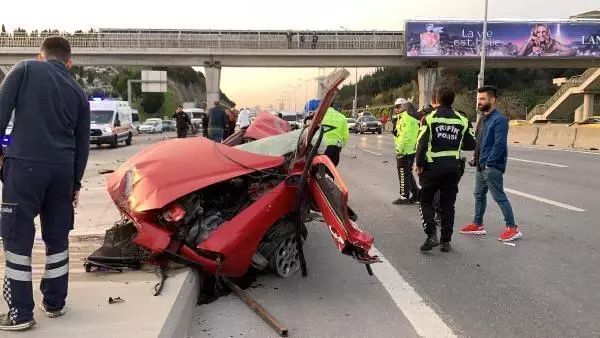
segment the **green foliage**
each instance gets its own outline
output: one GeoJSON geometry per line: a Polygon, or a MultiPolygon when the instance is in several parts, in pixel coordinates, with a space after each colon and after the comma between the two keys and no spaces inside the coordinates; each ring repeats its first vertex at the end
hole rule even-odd
{"type": "Polygon", "coordinates": [[[168,90],[166,94],[165,92],[165,97],[164,102],[161,108],[161,111],[163,115],[171,116],[176,110],[178,104],[174,94],[171,88],[168,88],[168,90]]]}
{"type": "Polygon", "coordinates": [[[145,113],[151,115],[160,115],[161,109],[165,101],[165,93],[155,93],[149,92],[142,94],[142,99],[141,104],[143,108],[145,113]]]}

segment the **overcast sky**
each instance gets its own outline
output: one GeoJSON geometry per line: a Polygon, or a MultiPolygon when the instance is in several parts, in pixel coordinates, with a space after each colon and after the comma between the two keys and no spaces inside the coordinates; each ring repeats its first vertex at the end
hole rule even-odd
{"type": "MultiPolygon", "coordinates": [[[[8,0],[1,3],[0,20],[10,30],[20,27],[28,30],[49,28],[73,31],[77,29],[104,28],[266,29],[318,29],[339,30],[341,25],[348,29],[367,30],[371,29],[390,30],[403,30],[404,20],[425,18],[468,19],[482,19],[484,0],[418,0],[304,0],[299,2],[267,0],[226,0],[212,1],[174,0],[154,2],[160,6],[151,6],[150,2],[114,0],[88,1],[62,0],[58,2],[32,0],[25,2],[8,0]]],[[[298,86],[296,102],[299,108],[303,105],[305,97],[305,82],[297,79],[316,77],[319,69],[224,68],[222,72],[221,89],[240,106],[247,106],[275,104],[284,91],[294,92],[290,86],[298,86]]],[[[600,0],[489,0],[489,19],[567,19],[570,15],[600,9],[600,0]]],[[[316,86],[313,81],[309,89],[309,96],[314,96],[316,86]]],[[[359,69],[359,75],[373,70],[359,69]]],[[[350,80],[354,81],[354,69],[349,69],[352,73],[350,80]]]]}

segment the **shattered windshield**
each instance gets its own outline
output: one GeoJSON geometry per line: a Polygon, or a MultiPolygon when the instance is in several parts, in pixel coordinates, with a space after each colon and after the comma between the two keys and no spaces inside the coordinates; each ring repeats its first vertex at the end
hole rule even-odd
{"type": "MultiPolygon", "coordinates": [[[[235,148],[252,153],[270,156],[282,156],[294,152],[302,134],[307,129],[299,129],[286,133],[269,137],[251,142],[235,146],[235,148]]],[[[326,147],[325,142],[322,142],[318,152],[322,155],[326,147]]],[[[315,135],[311,142],[314,145],[317,139],[317,135],[315,135]]]]}

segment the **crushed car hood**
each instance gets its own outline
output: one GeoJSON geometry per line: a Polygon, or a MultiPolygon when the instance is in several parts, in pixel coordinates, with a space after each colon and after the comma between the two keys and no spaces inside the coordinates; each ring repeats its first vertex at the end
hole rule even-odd
{"type": "Polygon", "coordinates": [[[116,204],[127,210],[138,212],[162,208],[171,202],[182,196],[210,185],[257,170],[262,170],[279,166],[284,162],[284,157],[267,156],[248,152],[217,143],[202,137],[176,139],[160,142],[141,151],[129,159],[108,178],[107,189],[111,197],[116,204]]]}

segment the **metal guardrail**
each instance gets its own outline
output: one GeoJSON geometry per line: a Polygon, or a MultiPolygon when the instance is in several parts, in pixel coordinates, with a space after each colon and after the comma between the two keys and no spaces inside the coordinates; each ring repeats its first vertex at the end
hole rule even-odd
{"type": "Polygon", "coordinates": [[[591,68],[586,70],[583,74],[574,76],[569,79],[562,85],[560,87],[554,95],[548,99],[545,103],[536,105],[532,110],[527,113],[526,119],[531,120],[534,116],[538,115],[542,115],[557,101],[561,98],[563,94],[567,92],[569,89],[580,86],[584,82],[600,68],[591,68]]]}
{"type": "MultiPolygon", "coordinates": [[[[324,50],[350,50],[395,49],[403,51],[404,47],[404,32],[322,32],[316,33],[294,32],[290,35],[285,32],[233,31],[220,32],[216,31],[145,31],[139,30],[130,32],[114,32],[80,33],[71,34],[67,33],[56,34],[67,38],[74,49],[154,49],[158,48],[197,49],[265,49],[284,50],[288,49],[305,50],[309,49],[324,50]]],[[[0,48],[39,48],[44,38],[52,34],[45,34],[32,36],[12,34],[0,36],[0,48]]]]}

